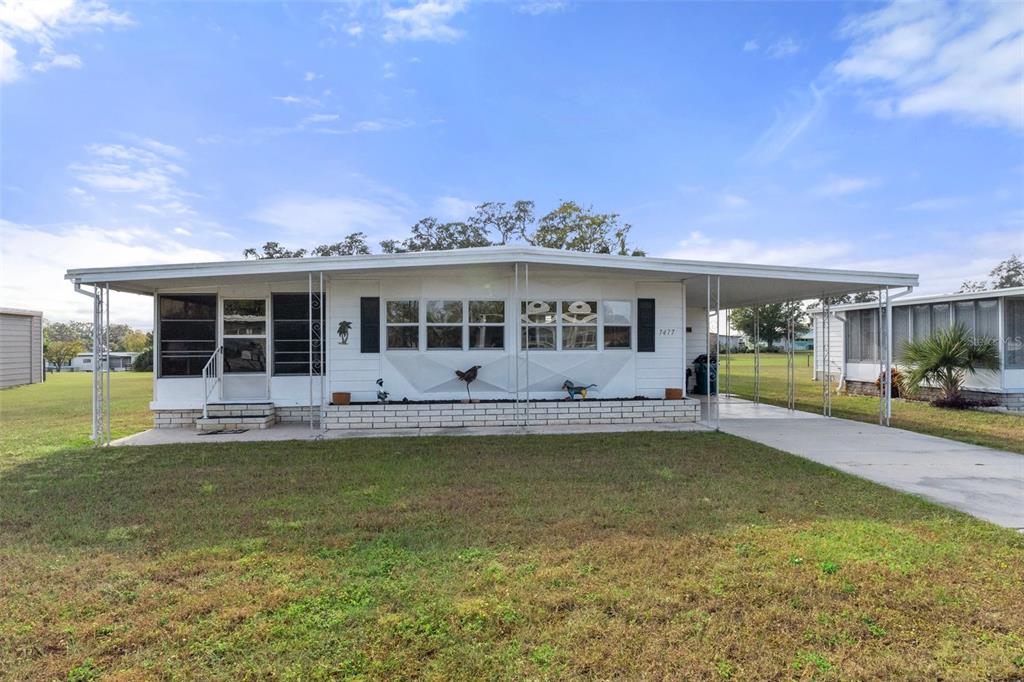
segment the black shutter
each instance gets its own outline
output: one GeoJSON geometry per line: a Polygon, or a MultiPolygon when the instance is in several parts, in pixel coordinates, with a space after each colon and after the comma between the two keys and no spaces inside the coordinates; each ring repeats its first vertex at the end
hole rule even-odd
{"type": "Polygon", "coordinates": [[[638,299],[637,312],[638,310],[637,323],[637,348],[638,352],[655,352],[655,299],[647,298],[642,299],[638,299]]]}
{"type": "Polygon", "coordinates": [[[360,353],[380,353],[380,297],[361,297],[360,302],[360,353]]]}

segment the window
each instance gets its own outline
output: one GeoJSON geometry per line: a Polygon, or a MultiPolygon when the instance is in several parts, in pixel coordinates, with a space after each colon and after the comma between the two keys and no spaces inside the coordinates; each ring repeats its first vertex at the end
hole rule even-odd
{"type": "Polygon", "coordinates": [[[223,300],[223,327],[224,371],[228,373],[264,373],[266,369],[266,301],[262,299],[223,300]]]}
{"type": "MultiPolygon", "coordinates": [[[[272,316],[273,346],[272,369],[274,375],[305,375],[309,374],[310,342],[309,320],[310,316],[310,297],[307,293],[276,293],[272,295],[272,316]]],[[[319,322],[320,299],[318,293],[313,293],[313,318],[319,322]]]]}
{"type": "Polygon", "coordinates": [[[1009,369],[1024,369],[1024,298],[1006,298],[1004,303],[1005,313],[1004,321],[1005,327],[1004,341],[1005,359],[1004,366],[1009,369]]]}
{"type": "Polygon", "coordinates": [[[537,350],[557,350],[557,303],[553,301],[523,301],[521,305],[522,341],[524,347],[537,350]]]}
{"type": "Polygon", "coordinates": [[[910,308],[906,306],[892,308],[892,313],[893,317],[892,321],[893,329],[893,351],[894,361],[899,362],[903,360],[903,352],[904,346],[910,339],[910,308]]]}
{"type": "Polygon", "coordinates": [[[951,326],[950,313],[950,305],[947,303],[937,303],[932,305],[931,325],[932,333],[947,329],[951,326]]]}
{"type": "Polygon", "coordinates": [[[916,342],[931,335],[931,318],[930,307],[927,305],[915,305],[912,310],[913,330],[913,338],[916,342]]]}
{"type": "Polygon", "coordinates": [[[603,335],[605,348],[622,348],[627,349],[631,348],[632,307],[630,301],[603,301],[603,335]]]}
{"type": "Polygon", "coordinates": [[[999,324],[998,313],[999,303],[998,299],[977,300],[976,325],[976,335],[979,337],[985,337],[993,339],[999,339],[999,324]]]}
{"type": "Polygon", "coordinates": [[[596,301],[563,301],[561,305],[562,331],[562,350],[597,350],[598,309],[596,301]]]}
{"type": "Polygon", "coordinates": [[[444,349],[463,350],[463,302],[459,300],[436,300],[426,302],[426,343],[427,349],[444,349]]]}
{"type": "Polygon", "coordinates": [[[468,331],[469,349],[504,349],[504,337],[505,305],[504,301],[469,301],[468,306],[469,315],[468,320],[469,324],[468,331]]]}
{"type": "Polygon", "coordinates": [[[959,301],[954,304],[954,318],[955,322],[964,326],[972,336],[976,334],[976,313],[974,301],[959,301]]]}
{"type": "Polygon", "coordinates": [[[419,302],[415,300],[386,301],[386,346],[388,350],[417,350],[419,346],[419,302]]]}
{"type": "Polygon", "coordinates": [[[193,294],[185,295],[161,294],[158,301],[159,321],[159,377],[182,376],[200,376],[203,368],[216,349],[217,297],[213,294],[193,294]]]}
{"type": "Polygon", "coordinates": [[[846,333],[846,362],[878,362],[878,322],[879,318],[877,310],[853,310],[847,312],[845,329],[846,333]]]}

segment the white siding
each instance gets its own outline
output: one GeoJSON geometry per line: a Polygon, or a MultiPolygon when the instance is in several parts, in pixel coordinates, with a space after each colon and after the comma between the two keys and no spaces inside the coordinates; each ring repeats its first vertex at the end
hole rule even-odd
{"type": "MultiPolygon", "coordinates": [[[[830,322],[829,328],[830,332],[828,340],[831,371],[832,375],[837,379],[844,370],[844,355],[845,351],[844,332],[844,324],[841,318],[834,314],[830,322]]],[[[823,316],[815,313],[812,317],[812,325],[814,340],[814,371],[816,378],[825,372],[825,349],[826,341],[824,337],[823,316]]],[[[872,379],[877,378],[877,371],[872,379]]]]}
{"type": "Polygon", "coordinates": [[[0,317],[0,388],[38,382],[42,380],[41,337],[41,317],[37,315],[29,315],[2,313],[0,317]]]}

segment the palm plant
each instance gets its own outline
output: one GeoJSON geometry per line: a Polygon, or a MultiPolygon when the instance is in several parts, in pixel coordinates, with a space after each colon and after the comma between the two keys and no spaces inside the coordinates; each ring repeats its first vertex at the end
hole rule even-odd
{"type": "Polygon", "coordinates": [[[916,393],[922,384],[926,382],[938,388],[941,394],[938,403],[948,405],[962,405],[962,390],[965,377],[969,374],[974,375],[980,369],[995,370],[999,368],[998,342],[994,339],[985,337],[976,337],[960,322],[946,329],[940,330],[925,338],[907,342],[903,348],[904,362],[910,367],[904,378],[904,387],[911,394],[916,393]]]}

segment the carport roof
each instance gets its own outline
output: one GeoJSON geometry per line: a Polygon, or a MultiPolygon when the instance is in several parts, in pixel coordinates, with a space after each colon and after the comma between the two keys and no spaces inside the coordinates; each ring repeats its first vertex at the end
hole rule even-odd
{"type": "Polygon", "coordinates": [[[239,284],[304,279],[307,274],[380,276],[423,269],[447,269],[456,272],[468,267],[523,264],[531,266],[533,274],[550,275],[554,272],[571,275],[599,271],[602,276],[615,276],[655,282],[687,282],[688,302],[697,305],[706,300],[707,275],[721,277],[721,308],[833,296],[892,287],[914,287],[919,283],[916,274],[861,271],[594,254],[525,246],[495,246],[444,251],[350,256],[273,259],[78,269],[69,270],[65,278],[84,285],[108,284],[114,290],[145,294],[162,290],[218,284],[239,284]]]}

